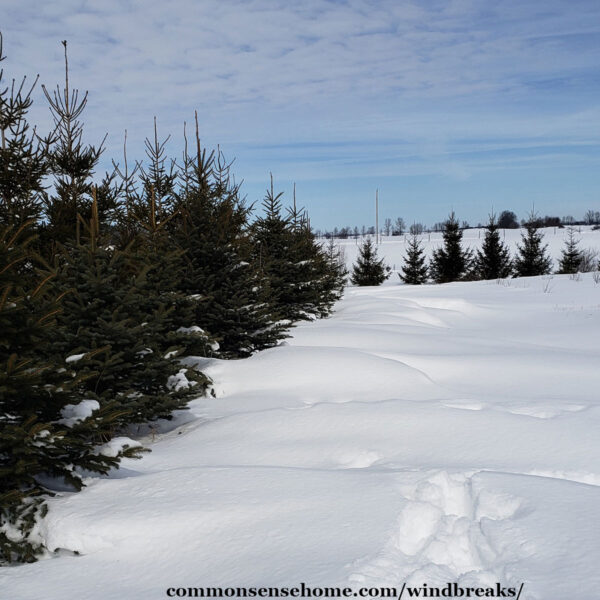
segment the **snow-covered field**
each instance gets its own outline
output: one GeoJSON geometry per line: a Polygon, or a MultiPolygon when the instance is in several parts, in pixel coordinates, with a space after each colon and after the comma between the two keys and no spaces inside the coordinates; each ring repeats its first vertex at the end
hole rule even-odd
{"type": "Polygon", "coordinates": [[[349,288],[332,318],[300,325],[286,344],[242,361],[211,361],[206,370],[214,380],[216,396],[196,400],[171,431],[147,441],[153,452],[139,461],[129,460],[110,478],[89,479],[85,492],[55,498],[41,532],[50,547],[66,549],[35,564],[1,570],[0,597],[13,600],[147,600],[166,597],[167,587],[298,585],[365,587],[408,584],[524,585],[521,599],[558,600],[591,600],[600,596],[600,342],[600,285],[587,273],[579,278],[561,276],[413,287],[398,285],[398,277],[379,288],[349,288]]]}

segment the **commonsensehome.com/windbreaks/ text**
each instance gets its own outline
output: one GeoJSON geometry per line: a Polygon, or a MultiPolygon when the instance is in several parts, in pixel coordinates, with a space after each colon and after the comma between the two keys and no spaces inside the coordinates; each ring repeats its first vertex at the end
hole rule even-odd
{"type": "Polygon", "coordinates": [[[308,586],[304,583],[291,587],[171,587],[166,590],[166,596],[170,598],[315,598],[389,598],[400,600],[407,598],[513,598],[519,600],[525,584],[521,583],[518,587],[501,585],[501,583],[480,587],[462,586],[454,582],[450,582],[439,586],[433,586],[426,584],[419,586],[411,586],[404,583],[401,588],[391,587],[365,587],[361,588],[308,586]]]}

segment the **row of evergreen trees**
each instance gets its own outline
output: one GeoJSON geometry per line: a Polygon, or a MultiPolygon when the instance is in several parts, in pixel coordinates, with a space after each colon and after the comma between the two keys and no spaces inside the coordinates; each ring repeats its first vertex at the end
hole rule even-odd
{"type": "MultiPolygon", "coordinates": [[[[511,277],[524,277],[551,273],[552,263],[543,240],[538,219],[532,214],[526,225],[517,254],[513,259],[506,244],[501,241],[498,223],[494,215],[490,216],[481,248],[474,252],[470,249],[461,247],[463,232],[453,212],[444,224],[442,247],[435,249],[428,265],[426,260],[423,247],[417,236],[413,235],[408,241],[406,258],[399,274],[404,283],[416,285],[432,280],[436,283],[471,280],[486,280],[511,277]]],[[[368,239],[361,247],[358,259],[352,273],[352,282],[357,285],[379,285],[390,276],[390,270],[376,254],[376,249],[368,239]]],[[[558,273],[571,274],[578,272],[583,258],[573,231],[570,229],[559,263],[558,273]]]]}
{"type": "Polygon", "coordinates": [[[58,481],[76,491],[82,487],[82,472],[106,473],[125,456],[138,456],[142,449],[125,436],[132,425],[165,418],[207,389],[210,382],[202,373],[185,369],[181,358],[190,355],[240,359],[279,343],[296,321],[326,316],[342,293],[346,272],[334,248],[322,248],[314,239],[305,212],[294,206],[286,211],[272,181],[263,203],[264,214],[251,222],[252,207],[246,204],[221,152],[201,148],[197,120],[194,139],[177,162],[168,158],[155,121],[153,135],[146,142],[147,161],[130,167],[126,156],[97,184],[94,178],[104,147],[84,144],[82,117],[88,98],[71,88],[65,41],[65,86],[45,93],[54,119],[54,130],[44,139],[27,122],[34,87],[24,83],[5,86],[0,76],[0,563],[34,560],[42,549],[34,527],[58,481]]]}

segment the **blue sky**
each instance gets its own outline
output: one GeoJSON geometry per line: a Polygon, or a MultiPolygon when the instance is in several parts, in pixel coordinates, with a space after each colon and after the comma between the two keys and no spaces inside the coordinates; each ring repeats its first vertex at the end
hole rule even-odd
{"type": "MultiPolygon", "coordinates": [[[[68,39],[72,85],[90,92],[86,136],[94,144],[108,132],[106,157],[120,155],[124,129],[128,130],[129,160],[143,155],[143,137],[151,135],[153,115],[158,117],[160,133],[173,135],[168,147],[174,156],[181,155],[183,122],[190,122],[198,109],[202,142],[210,147],[220,144],[227,157],[236,159],[233,169],[249,201],[261,200],[272,171],[276,186],[290,200],[293,181],[297,184],[298,202],[308,208],[314,227],[372,224],[375,188],[379,188],[381,218],[402,216],[406,221],[437,222],[454,209],[461,220],[484,221],[490,210],[510,209],[523,217],[534,204],[539,213],[581,216],[589,208],[600,210],[600,2],[596,0],[408,0],[307,0],[295,3],[284,0],[127,0],[30,2],[3,0],[0,26],[8,59],[4,64],[7,77],[37,74],[49,88],[62,80],[62,39],[68,39]]],[[[50,119],[39,88],[31,118],[43,128],[50,119]]]]}

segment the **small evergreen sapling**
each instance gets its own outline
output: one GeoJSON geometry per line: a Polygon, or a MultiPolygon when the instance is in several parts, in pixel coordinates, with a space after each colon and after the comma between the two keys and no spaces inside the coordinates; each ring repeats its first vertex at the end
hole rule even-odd
{"type": "Polygon", "coordinates": [[[348,271],[345,264],[345,260],[343,251],[335,245],[333,237],[330,237],[328,242],[324,249],[325,250],[326,264],[325,282],[322,293],[323,294],[322,301],[327,308],[329,313],[333,306],[342,296],[348,275],[348,271]]]}
{"type": "Polygon", "coordinates": [[[496,279],[510,277],[512,270],[512,262],[508,247],[501,241],[500,237],[499,228],[494,214],[490,215],[481,249],[477,251],[475,263],[475,274],[477,278],[485,280],[496,279]]]}
{"type": "Polygon", "coordinates": [[[549,274],[551,270],[552,262],[547,253],[547,245],[543,245],[543,235],[539,231],[539,223],[535,214],[531,213],[529,220],[525,225],[526,232],[522,234],[522,244],[518,245],[518,253],[514,261],[514,269],[516,277],[536,276],[549,274]]]}
{"type": "Polygon", "coordinates": [[[354,285],[363,286],[377,286],[381,284],[391,276],[391,267],[384,265],[384,258],[378,259],[377,255],[377,251],[371,239],[367,238],[359,248],[359,254],[356,262],[353,266],[351,280],[354,285]]]}
{"type": "Polygon", "coordinates": [[[413,234],[408,242],[406,257],[399,276],[404,283],[414,285],[418,285],[426,283],[428,276],[428,268],[426,264],[426,259],[424,255],[424,250],[417,235],[413,234]]]}
{"type": "Polygon", "coordinates": [[[568,236],[565,242],[565,246],[562,251],[557,274],[574,274],[578,272],[582,263],[583,255],[581,251],[578,247],[579,241],[575,237],[575,233],[573,227],[568,227],[568,236]]]}
{"type": "Polygon", "coordinates": [[[430,267],[430,272],[432,277],[436,283],[445,283],[468,278],[471,274],[473,259],[473,252],[469,249],[463,249],[461,245],[463,233],[456,218],[454,213],[452,212],[444,224],[443,238],[444,246],[433,251],[430,267]]]}

